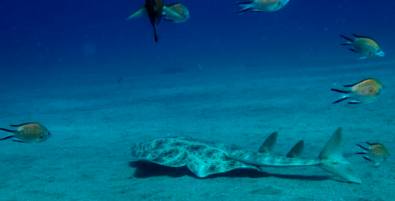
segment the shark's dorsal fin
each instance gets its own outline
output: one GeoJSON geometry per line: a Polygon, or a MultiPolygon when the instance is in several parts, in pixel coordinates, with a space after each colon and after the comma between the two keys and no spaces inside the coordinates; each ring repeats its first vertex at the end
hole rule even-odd
{"type": "Polygon", "coordinates": [[[290,158],[296,158],[301,157],[299,156],[303,153],[304,147],[304,142],[305,141],[301,140],[296,144],[294,145],[292,149],[288,152],[287,157],[290,158]]]}
{"type": "Polygon", "coordinates": [[[258,152],[261,153],[269,153],[273,150],[274,146],[276,143],[278,134],[277,132],[273,132],[265,141],[259,149],[258,152]]]}

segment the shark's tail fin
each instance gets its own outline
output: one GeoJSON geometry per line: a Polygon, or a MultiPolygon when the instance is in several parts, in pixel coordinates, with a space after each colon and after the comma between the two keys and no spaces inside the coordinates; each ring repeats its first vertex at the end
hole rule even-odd
{"type": "Polygon", "coordinates": [[[347,181],[360,184],[361,180],[358,175],[354,171],[350,163],[344,159],[341,151],[342,141],[342,129],[343,128],[339,127],[332,136],[323,149],[318,157],[321,162],[321,164],[319,167],[347,181]]]}

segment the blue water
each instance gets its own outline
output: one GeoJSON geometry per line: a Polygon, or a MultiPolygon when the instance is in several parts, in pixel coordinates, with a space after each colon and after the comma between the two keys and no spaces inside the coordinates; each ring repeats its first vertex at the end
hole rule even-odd
{"type": "MultiPolygon", "coordinates": [[[[135,75],[139,73],[153,73],[169,67],[194,68],[200,65],[205,69],[271,65],[286,66],[296,62],[307,66],[311,61],[325,63],[339,61],[353,63],[359,56],[340,46],[343,41],[339,34],[351,36],[351,33],[370,36],[378,41],[388,56],[381,60],[389,59],[394,46],[393,31],[395,26],[393,10],[395,3],[391,1],[381,2],[364,0],[360,1],[302,1],[292,0],[281,10],[269,13],[245,13],[237,15],[239,8],[234,1],[197,1],[187,0],[181,1],[190,9],[191,17],[186,23],[178,24],[162,20],[159,27],[159,42],[155,45],[152,26],[146,18],[126,20],[128,16],[144,4],[144,0],[126,1],[66,1],[60,2],[40,0],[34,1],[15,0],[0,2],[1,35],[0,46],[0,65],[3,73],[35,73],[53,75],[78,74],[135,75]]],[[[165,1],[166,5],[176,1],[165,1]]]]}
{"type": "MultiPolygon", "coordinates": [[[[355,143],[384,142],[392,154],[394,149],[395,111],[393,105],[394,92],[395,18],[393,1],[341,0],[292,0],[281,10],[274,12],[236,14],[240,9],[233,0],[181,0],[189,9],[191,17],[184,23],[178,24],[162,20],[159,26],[159,42],[155,43],[153,29],[147,18],[125,20],[128,16],[144,5],[144,0],[120,0],[116,1],[80,0],[59,1],[41,0],[2,0],[0,6],[0,91],[3,95],[0,101],[0,128],[11,128],[7,125],[29,122],[40,122],[50,130],[53,136],[45,142],[38,144],[15,143],[9,140],[1,141],[0,168],[0,200],[251,200],[375,200],[393,200],[394,166],[391,162],[378,168],[355,153],[359,150],[355,143]],[[261,173],[240,170],[203,179],[196,178],[188,169],[177,169],[148,164],[129,165],[132,159],[130,149],[135,143],[155,138],[181,136],[236,145],[257,150],[269,133],[279,131],[279,143],[273,154],[283,155],[300,139],[306,140],[306,150],[302,158],[315,158],[331,134],[340,126],[344,129],[344,155],[362,179],[362,185],[353,185],[330,178],[330,174],[312,167],[290,169],[272,168],[261,173]],[[379,79],[386,86],[386,91],[375,103],[364,105],[332,104],[340,95],[329,90],[357,82],[369,77],[379,79]],[[378,42],[386,53],[386,57],[357,60],[361,56],[340,45],[344,41],[340,34],[352,37],[352,33],[372,37],[378,42]]],[[[169,5],[176,1],[164,1],[169,5]]]]}

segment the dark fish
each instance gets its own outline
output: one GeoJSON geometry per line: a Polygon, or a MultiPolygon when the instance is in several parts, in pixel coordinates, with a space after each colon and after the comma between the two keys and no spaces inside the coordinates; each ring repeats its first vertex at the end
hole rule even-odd
{"type": "Polygon", "coordinates": [[[154,29],[155,39],[156,43],[158,40],[158,33],[157,29],[163,14],[163,6],[164,8],[163,0],[146,0],[146,4],[141,8],[127,18],[128,19],[130,19],[138,17],[145,15],[148,15],[150,22],[152,25],[154,29]]]}

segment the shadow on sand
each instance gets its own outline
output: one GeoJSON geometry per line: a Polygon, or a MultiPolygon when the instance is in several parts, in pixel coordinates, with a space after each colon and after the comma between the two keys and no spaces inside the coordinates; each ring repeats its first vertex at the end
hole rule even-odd
{"type": "MultiPolygon", "coordinates": [[[[136,170],[133,176],[137,178],[145,178],[162,176],[166,176],[175,178],[184,176],[188,176],[192,177],[199,178],[189,170],[186,166],[182,167],[172,167],[164,166],[152,163],[139,161],[133,161],[128,163],[131,167],[136,168],[136,170]]],[[[229,177],[231,178],[238,177],[261,178],[272,177],[288,179],[297,180],[303,180],[320,181],[327,180],[332,178],[332,176],[303,175],[281,174],[275,174],[264,172],[262,172],[250,169],[237,169],[232,171],[211,175],[201,179],[206,179],[222,177],[229,177]]]]}

